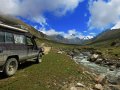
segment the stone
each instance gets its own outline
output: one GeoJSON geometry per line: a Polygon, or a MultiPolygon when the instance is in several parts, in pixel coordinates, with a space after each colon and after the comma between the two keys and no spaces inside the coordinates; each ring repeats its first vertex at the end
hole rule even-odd
{"type": "Polygon", "coordinates": [[[93,58],[97,59],[99,55],[97,54],[93,54],[92,57],[93,58]]]}
{"type": "Polygon", "coordinates": [[[102,58],[98,58],[95,62],[96,64],[100,64],[103,60],[102,58]]]}
{"type": "Polygon", "coordinates": [[[116,75],[117,79],[117,84],[120,84],[120,73],[119,71],[116,75]]]}
{"type": "Polygon", "coordinates": [[[63,53],[63,51],[59,51],[56,53],[61,54],[63,53]]]}
{"type": "Polygon", "coordinates": [[[89,61],[94,62],[96,61],[99,56],[98,54],[93,54],[89,60],[89,61]]]}
{"type": "Polygon", "coordinates": [[[77,90],[77,88],[75,87],[71,87],[70,90],[77,90]]]}
{"type": "Polygon", "coordinates": [[[94,88],[98,90],[103,90],[103,86],[100,84],[96,84],[94,88]]]}
{"type": "Polygon", "coordinates": [[[76,86],[77,87],[84,87],[86,86],[81,83],[77,83],[76,86]]]}
{"type": "Polygon", "coordinates": [[[116,65],[115,64],[115,62],[113,61],[107,60],[109,61],[106,61],[105,65],[110,66],[116,65]]]}
{"type": "Polygon", "coordinates": [[[117,62],[116,64],[116,68],[119,68],[120,66],[120,62],[117,62]]]}
{"type": "Polygon", "coordinates": [[[99,83],[104,84],[106,81],[106,75],[102,74],[100,75],[96,78],[95,79],[96,83],[99,83]]]}
{"type": "Polygon", "coordinates": [[[116,67],[117,66],[112,65],[114,66],[112,66],[108,69],[111,71],[114,71],[116,67]]]}

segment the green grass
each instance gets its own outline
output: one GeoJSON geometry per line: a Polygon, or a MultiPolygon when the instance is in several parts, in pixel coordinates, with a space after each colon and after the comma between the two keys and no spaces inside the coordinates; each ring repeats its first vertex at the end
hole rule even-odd
{"type": "Polygon", "coordinates": [[[105,40],[92,42],[88,44],[89,47],[94,48],[101,52],[102,52],[103,56],[106,58],[107,58],[111,60],[118,60],[119,57],[120,59],[120,46],[111,46],[112,42],[120,42],[120,39],[112,39],[108,40],[105,40]],[[116,56],[117,55],[119,56],[116,56]]]}
{"type": "Polygon", "coordinates": [[[57,90],[61,89],[64,85],[64,83],[68,84],[77,81],[81,82],[86,85],[89,86],[94,83],[91,76],[87,74],[84,74],[83,71],[84,68],[79,65],[78,65],[72,60],[64,54],[57,54],[55,50],[52,50],[51,52],[43,57],[43,62],[40,64],[33,64],[30,62],[28,62],[24,64],[21,66],[20,70],[17,71],[16,75],[13,75],[15,76],[9,78],[3,79],[0,80],[0,90],[57,90]]]}
{"type": "Polygon", "coordinates": [[[67,44],[57,42],[45,39],[41,38],[37,39],[36,40],[38,45],[42,44],[43,42],[45,45],[46,46],[50,46],[55,48],[59,48],[57,47],[62,48],[67,48],[80,47],[81,45],[67,44]]]}

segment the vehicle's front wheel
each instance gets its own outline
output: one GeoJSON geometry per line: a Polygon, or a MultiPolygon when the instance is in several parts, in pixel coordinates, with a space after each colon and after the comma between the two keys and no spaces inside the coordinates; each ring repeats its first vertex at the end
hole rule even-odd
{"type": "Polygon", "coordinates": [[[18,62],[15,58],[12,58],[8,59],[5,65],[4,70],[4,74],[9,77],[10,76],[14,75],[16,72],[18,68],[18,62]]]}
{"type": "Polygon", "coordinates": [[[38,64],[42,62],[42,54],[40,52],[37,57],[36,62],[38,64]]]}

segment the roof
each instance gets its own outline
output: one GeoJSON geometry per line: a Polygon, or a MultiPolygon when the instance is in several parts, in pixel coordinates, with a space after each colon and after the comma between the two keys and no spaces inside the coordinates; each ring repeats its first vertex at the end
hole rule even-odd
{"type": "Polygon", "coordinates": [[[4,24],[0,23],[0,27],[2,27],[12,29],[18,31],[25,32],[29,32],[26,30],[15,27],[4,24]]]}

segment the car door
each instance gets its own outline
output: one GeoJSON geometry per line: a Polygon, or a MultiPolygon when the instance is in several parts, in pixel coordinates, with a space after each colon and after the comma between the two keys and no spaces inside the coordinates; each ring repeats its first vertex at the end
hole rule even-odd
{"type": "Polygon", "coordinates": [[[34,41],[35,40],[29,37],[27,37],[27,42],[28,54],[28,58],[35,58],[38,54],[38,50],[34,41]]]}
{"type": "Polygon", "coordinates": [[[19,55],[20,60],[24,60],[27,59],[27,52],[26,39],[24,35],[22,34],[14,34],[14,44],[15,42],[14,47],[14,54],[15,52],[18,56],[19,55]]]}

